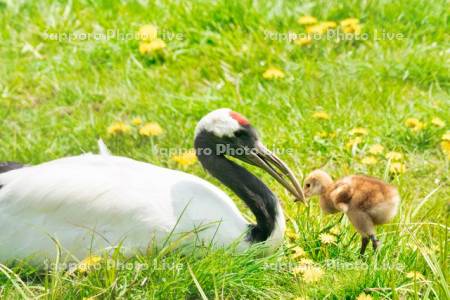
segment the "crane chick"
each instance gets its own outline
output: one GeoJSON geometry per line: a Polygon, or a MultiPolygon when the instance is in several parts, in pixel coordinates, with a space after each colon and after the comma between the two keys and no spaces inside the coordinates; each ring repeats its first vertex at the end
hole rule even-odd
{"type": "Polygon", "coordinates": [[[315,170],[306,177],[304,191],[306,197],[310,197],[314,195],[320,195],[320,206],[323,211],[330,214],[341,212],[345,213],[348,217],[350,221],[361,235],[362,239],[360,254],[363,255],[370,240],[371,240],[375,251],[380,244],[375,235],[375,226],[388,222],[396,215],[400,201],[400,197],[396,188],[376,178],[362,175],[355,175],[347,176],[334,182],[329,174],[321,170],[315,170]]]}

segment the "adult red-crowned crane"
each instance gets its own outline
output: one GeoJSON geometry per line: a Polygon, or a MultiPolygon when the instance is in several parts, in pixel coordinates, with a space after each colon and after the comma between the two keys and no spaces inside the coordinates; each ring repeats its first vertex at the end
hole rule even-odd
{"type": "Polygon", "coordinates": [[[224,247],[238,240],[238,249],[244,249],[254,243],[264,242],[271,248],[277,247],[282,241],[286,222],[278,199],[263,182],[244,168],[227,158],[231,156],[264,169],[298,199],[303,199],[303,193],[291,170],[278,158],[263,146],[254,129],[245,118],[229,109],[219,109],[204,116],[197,125],[195,133],[195,146],[199,160],[205,169],[240,197],[255,215],[256,224],[249,224],[243,217],[230,197],[217,187],[202,179],[186,173],[159,167],[120,156],[87,154],[59,159],[38,165],[21,167],[15,164],[0,164],[0,261],[4,262],[13,259],[30,258],[37,261],[55,256],[55,238],[66,252],[81,259],[90,253],[103,250],[120,244],[124,252],[131,253],[146,249],[154,243],[163,243],[169,236],[174,238],[187,232],[198,231],[191,236],[197,241],[224,247]]]}

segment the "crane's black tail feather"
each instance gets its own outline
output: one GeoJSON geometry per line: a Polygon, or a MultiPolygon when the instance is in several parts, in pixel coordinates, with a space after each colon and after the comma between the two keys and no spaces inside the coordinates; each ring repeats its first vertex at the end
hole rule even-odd
{"type": "Polygon", "coordinates": [[[21,168],[25,166],[19,163],[13,162],[0,162],[0,174],[3,173],[13,170],[21,168]]]}

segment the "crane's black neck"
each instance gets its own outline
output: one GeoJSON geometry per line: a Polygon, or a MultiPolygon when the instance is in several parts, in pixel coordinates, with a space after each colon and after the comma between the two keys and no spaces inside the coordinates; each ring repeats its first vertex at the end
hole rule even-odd
{"type": "Polygon", "coordinates": [[[195,146],[198,158],[204,168],[212,175],[233,191],[236,195],[242,199],[256,217],[257,225],[251,225],[248,238],[250,242],[261,242],[267,240],[274,230],[276,225],[276,219],[279,213],[278,208],[278,201],[276,197],[264,183],[244,168],[230,160],[224,155],[217,153],[216,144],[211,133],[202,130],[197,136],[195,140],[195,146]]]}

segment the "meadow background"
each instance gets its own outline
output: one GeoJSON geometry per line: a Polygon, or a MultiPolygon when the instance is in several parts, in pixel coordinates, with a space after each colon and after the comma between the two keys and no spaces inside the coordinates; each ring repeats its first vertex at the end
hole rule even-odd
{"type": "MultiPolygon", "coordinates": [[[[209,176],[189,153],[166,154],[156,149],[192,149],[195,124],[206,112],[227,106],[245,115],[260,132],[266,146],[287,150],[278,155],[288,162],[300,179],[314,168],[322,167],[336,177],[354,173],[365,173],[382,178],[398,186],[403,201],[398,215],[393,222],[378,229],[383,248],[375,255],[370,248],[364,260],[358,257],[359,237],[344,217],[322,215],[315,198],[308,207],[292,203],[291,197],[270,177],[254,169],[280,198],[284,205],[288,228],[284,246],[272,256],[262,257],[257,248],[240,255],[227,250],[208,250],[187,256],[169,247],[126,259],[118,253],[89,263],[98,267],[67,272],[63,269],[42,270],[20,263],[0,267],[0,298],[41,297],[45,299],[113,298],[154,299],[206,298],[229,299],[255,298],[280,299],[449,299],[449,166],[450,150],[449,49],[448,2],[439,0],[383,1],[198,1],[191,3],[179,1],[1,1],[0,8],[0,161],[16,161],[35,164],[65,156],[98,151],[96,141],[101,136],[113,153],[196,174],[225,189],[219,182],[209,176]],[[334,38],[286,40],[287,33],[307,32],[325,35],[329,32],[347,32],[352,38],[338,40],[334,38]],[[111,29],[133,38],[112,37],[99,39],[82,34],[106,34],[111,29]],[[128,270],[117,267],[121,263],[146,263],[150,268],[128,270]],[[135,37],[139,30],[150,35],[135,37]],[[159,41],[153,36],[156,27],[159,41]],[[355,33],[366,38],[355,39],[355,33]]],[[[252,215],[231,192],[227,190],[250,219],[252,215]]]]}

